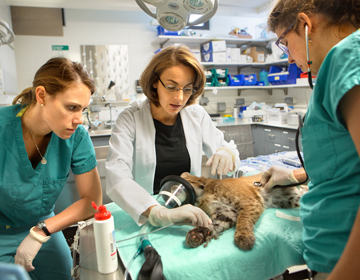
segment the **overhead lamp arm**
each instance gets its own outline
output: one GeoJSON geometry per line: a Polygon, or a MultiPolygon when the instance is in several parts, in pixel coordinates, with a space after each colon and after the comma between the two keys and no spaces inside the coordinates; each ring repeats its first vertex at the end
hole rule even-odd
{"type": "Polygon", "coordinates": [[[10,28],[8,24],[4,21],[0,19],[0,45],[7,45],[11,44],[14,40],[15,36],[13,32],[10,28]],[[6,38],[8,35],[9,33],[10,35],[6,40],[6,38]]]}
{"type": "Polygon", "coordinates": [[[138,4],[140,8],[150,16],[156,19],[157,17],[157,15],[151,11],[145,3],[141,0],[135,0],[137,4],[138,4]]]}

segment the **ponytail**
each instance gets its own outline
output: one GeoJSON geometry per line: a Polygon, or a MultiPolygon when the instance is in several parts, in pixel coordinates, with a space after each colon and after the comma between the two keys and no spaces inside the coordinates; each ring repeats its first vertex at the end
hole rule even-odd
{"type": "Polygon", "coordinates": [[[32,87],[27,87],[29,88],[24,89],[20,94],[15,97],[12,103],[12,105],[19,104],[31,104],[34,102],[35,98],[35,94],[32,89],[32,87]]]}

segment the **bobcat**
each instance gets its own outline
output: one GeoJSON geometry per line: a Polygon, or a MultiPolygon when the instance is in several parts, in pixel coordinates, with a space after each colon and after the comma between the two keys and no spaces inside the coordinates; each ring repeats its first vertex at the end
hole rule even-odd
{"type": "Polygon", "coordinates": [[[197,177],[185,172],[180,176],[185,179],[193,186],[196,193],[196,205],[206,212],[212,218],[212,224],[208,227],[197,227],[191,230],[187,233],[186,240],[187,246],[194,248],[199,246],[205,243],[204,248],[213,239],[217,239],[222,232],[236,225],[234,240],[237,246],[244,250],[249,250],[254,246],[255,238],[253,231],[254,226],[265,208],[290,208],[299,207],[299,198],[309,190],[307,186],[296,187],[278,188],[267,190],[261,187],[254,186],[253,183],[261,180],[261,174],[245,177],[217,180],[219,179],[210,179],[203,177],[197,177]]]}

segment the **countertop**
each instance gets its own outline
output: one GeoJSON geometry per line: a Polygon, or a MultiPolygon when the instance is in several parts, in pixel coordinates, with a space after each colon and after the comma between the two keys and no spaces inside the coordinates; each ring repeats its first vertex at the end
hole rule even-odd
{"type": "MultiPolygon", "coordinates": [[[[214,123],[217,127],[231,126],[238,125],[258,125],[276,127],[296,130],[298,127],[293,125],[283,124],[279,124],[264,122],[247,122],[240,118],[236,119],[234,119],[231,121],[214,122],[214,123]]],[[[111,129],[103,129],[99,130],[96,129],[92,130],[88,130],[90,137],[97,137],[110,136],[111,134],[111,129]]]]}

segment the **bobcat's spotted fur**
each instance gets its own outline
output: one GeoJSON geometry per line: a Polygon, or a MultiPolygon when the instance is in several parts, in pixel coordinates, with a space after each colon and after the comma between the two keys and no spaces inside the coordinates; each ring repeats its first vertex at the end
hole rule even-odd
{"type": "Polygon", "coordinates": [[[244,250],[250,250],[254,245],[255,241],[255,237],[253,232],[254,226],[265,208],[290,208],[299,207],[299,198],[308,190],[308,186],[301,186],[299,190],[297,187],[275,188],[268,191],[261,187],[254,186],[253,182],[261,180],[261,174],[233,179],[210,179],[202,177],[197,177],[185,172],[180,176],[185,179],[194,187],[196,194],[196,204],[210,216],[212,220],[212,224],[209,228],[201,227],[197,227],[187,233],[186,242],[189,247],[197,247],[205,243],[205,248],[211,239],[216,239],[224,231],[236,225],[234,240],[237,246],[244,250]]]}

